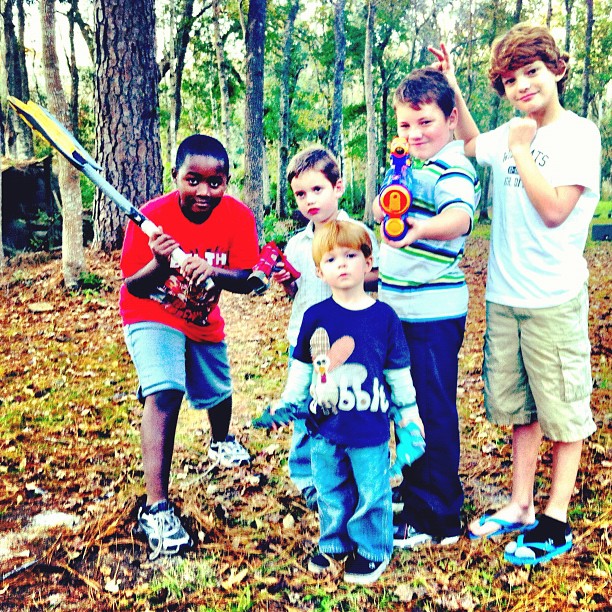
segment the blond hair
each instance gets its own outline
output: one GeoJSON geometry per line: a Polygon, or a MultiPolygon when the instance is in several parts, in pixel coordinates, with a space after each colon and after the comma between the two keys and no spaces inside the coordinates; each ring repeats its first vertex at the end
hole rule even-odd
{"type": "Polygon", "coordinates": [[[314,236],[312,248],[313,258],[316,266],[319,267],[322,259],[325,254],[337,247],[344,247],[361,251],[367,259],[372,255],[372,243],[368,232],[364,226],[352,221],[332,221],[317,229],[314,236]]]}

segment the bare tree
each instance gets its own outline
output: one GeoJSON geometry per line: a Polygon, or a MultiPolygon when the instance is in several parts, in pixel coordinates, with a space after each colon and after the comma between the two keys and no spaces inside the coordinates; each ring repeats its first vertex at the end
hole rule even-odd
{"type": "MultiPolygon", "coordinates": [[[[58,160],[60,193],[62,194],[62,267],[66,288],[78,287],[80,277],[85,267],[85,254],[83,248],[83,207],[79,171],[60,154],[58,160]]],[[[40,0],[40,23],[43,41],[43,62],[50,110],[64,126],[71,121],[59,71],[59,65],[55,43],[55,0],[40,0]]]]}
{"type": "Polygon", "coordinates": [[[182,109],[182,85],[186,54],[193,23],[194,0],[183,0],[179,17],[179,22],[176,35],[174,39],[173,70],[169,70],[170,84],[169,112],[170,116],[168,128],[168,148],[170,162],[177,143],[177,137],[182,109]]]}
{"type": "Polygon", "coordinates": [[[287,19],[285,25],[283,51],[279,81],[280,88],[279,111],[278,174],[277,192],[276,203],[276,213],[279,218],[285,218],[287,213],[286,191],[288,186],[286,176],[289,154],[290,109],[291,103],[290,97],[293,36],[295,22],[299,8],[299,0],[291,0],[288,8],[287,19]]]}
{"type": "Polygon", "coordinates": [[[78,0],[70,0],[70,8],[67,15],[69,26],[69,41],[70,49],[69,68],[71,84],[71,88],[69,108],[70,122],[70,129],[74,135],[78,135],[79,90],[80,81],[79,72],[76,60],[75,36],[76,22],[75,15],[78,11],[78,0]]]}
{"type": "Polygon", "coordinates": [[[587,117],[588,115],[588,108],[591,96],[590,79],[591,52],[593,33],[594,19],[593,4],[593,0],[585,0],[586,6],[585,49],[583,80],[582,111],[582,116],[587,117]]]}
{"type": "Polygon", "coordinates": [[[343,120],[343,97],[346,51],[345,14],[345,0],[334,0],[334,31],[335,49],[334,82],[331,116],[330,129],[327,142],[328,147],[335,155],[339,155],[340,151],[343,120]]]}
{"type": "MultiPolygon", "coordinates": [[[[23,5],[22,0],[0,0],[0,12],[3,23],[2,34],[3,42],[2,46],[4,61],[0,63],[0,68],[5,74],[2,79],[4,89],[1,93],[4,100],[7,95],[12,95],[25,102],[29,100],[29,93],[25,63],[23,40],[18,39],[14,21],[16,8],[18,17],[19,31],[23,37],[24,25],[23,5]]],[[[8,154],[14,157],[28,158],[33,156],[33,137],[30,129],[12,113],[6,113],[5,136],[7,140],[6,147],[8,154]]]]}
{"type": "Polygon", "coordinates": [[[264,180],[263,180],[265,148],[263,128],[264,88],[264,57],[266,10],[266,0],[250,0],[247,24],[246,46],[247,58],[246,81],[245,122],[245,172],[243,192],[243,199],[255,214],[258,230],[261,235],[264,208],[263,199],[264,180]]]}
{"type": "MultiPolygon", "coordinates": [[[[160,149],[158,91],[159,73],[155,58],[155,23],[154,0],[95,0],[96,40],[95,85],[96,147],[98,160],[108,181],[137,206],[162,192],[162,169],[160,149]]],[[[125,217],[98,192],[94,201],[93,213],[94,223],[94,247],[106,250],[119,248],[122,243],[125,217]]]]}
{"type": "Polygon", "coordinates": [[[372,203],[376,195],[377,175],[378,175],[377,148],[378,143],[376,131],[376,120],[373,83],[373,43],[376,12],[376,0],[368,0],[367,11],[364,63],[364,84],[366,107],[366,128],[367,150],[365,202],[364,221],[373,222],[372,203]]]}
{"type": "MultiPolygon", "coordinates": [[[[83,243],[82,203],[79,172],[62,156],[58,156],[58,170],[60,191],[62,198],[62,217],[63,221],[62,240],[62,261],[65,286],[70,289],[78,286],[80,276],[85,267],[83,243]]],[[[60,77],[55,35],[55,0],[40,0],[40,11],[43,51],[43,61],[48,102],[51,111],[63,125],[68,125],[70,121],[68,106],[60,77]]]]}

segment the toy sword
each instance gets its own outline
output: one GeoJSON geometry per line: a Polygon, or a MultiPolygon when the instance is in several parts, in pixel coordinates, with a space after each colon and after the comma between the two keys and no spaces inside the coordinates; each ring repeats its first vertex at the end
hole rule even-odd
{"type": "MultiPolygon", "coordinates": [[[[37,132],[52,146],[58,151],[73,165],[84,174],[144,232],[150,238],[157,230],[157,226],[144,215],[113,187],[98,171],[102,169],[73,136],[62,125],[52,114],[32,101],[24,102],[10,95],[7,100],[19,116],[28,126],[37,132]]],[[[188,255],[178,246],[171,254],[171,266],[180,267],[188,255]]],[[[209,278],[205,283],[205,289],[210,291],[214,282],[209,278]]]]}

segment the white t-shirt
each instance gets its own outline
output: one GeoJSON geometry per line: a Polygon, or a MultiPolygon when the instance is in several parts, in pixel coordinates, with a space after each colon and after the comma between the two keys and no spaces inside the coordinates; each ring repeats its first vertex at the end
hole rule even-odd
{"type": "Polygon", "coordinates": [[[583,255],[589,224],[599,199],[601,141],[598,129],[592,122],[565,110],[557,121],[538,129],[531,147],[532,155],[544,178],[553,187],[576,185],[583,186],[584,190],[575,207],[566,220],[558,227],[548,229],[528,198],[508,147],[508,123],[490,132],[479,135],[476,141],[476,158],[479,163],[491,166],[493,179],[493,202],[492,229],[486,291],[486,299],[492,302],[517,307],[535,308],[555,306],[566,302],[576,296],[588,278],[588,269],[583,255]]]}

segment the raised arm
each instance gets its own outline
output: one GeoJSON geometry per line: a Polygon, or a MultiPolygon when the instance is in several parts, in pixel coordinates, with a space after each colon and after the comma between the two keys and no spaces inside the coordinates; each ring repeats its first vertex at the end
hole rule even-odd
{"type": "Polygon", "coordinates": [[[465,102],[457,82],[453,62],[449,52],[444,43],[441,43],[439,49],[431,46],[427,49],[436,57],[437,61],[432,64],[432,67],[442,72],[448,80],[455,93],[455,102],[458,113],[458,123],[455,129],[455,134],[457,138],[464,141],[464,150],[466,155],[475,157],[475,140],[480,132],[465,102]]]}

